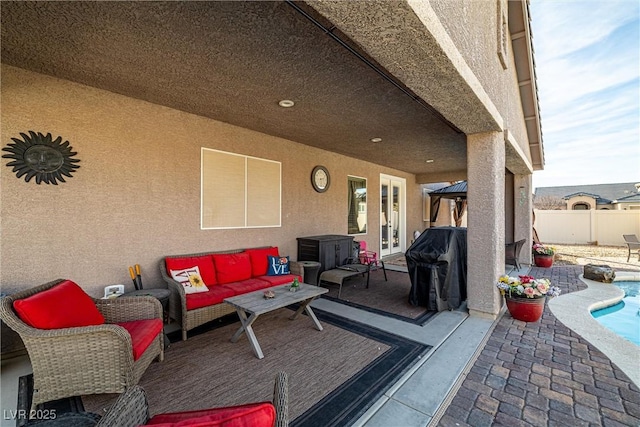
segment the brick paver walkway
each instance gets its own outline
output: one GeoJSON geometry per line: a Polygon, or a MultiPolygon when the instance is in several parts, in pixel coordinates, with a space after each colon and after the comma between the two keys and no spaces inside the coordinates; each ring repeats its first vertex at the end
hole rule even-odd
{"type": "MultiPolygon", "coordinates": [[[[542,318],[539,322],[528,323],[514,320],[508,312],[501,318],[484,348],[439,422],[440,426],[572,426],[640,426],[640,389],[602,353],[577,334],[566,327],[546,307],[542,318]]],[[[530,274],[537,278],[546,277],[562,289],[562,294],[587,288],[577,277],[584,271],[582,266],[559,266],[548,269],[533,267],[530,274]]]]}

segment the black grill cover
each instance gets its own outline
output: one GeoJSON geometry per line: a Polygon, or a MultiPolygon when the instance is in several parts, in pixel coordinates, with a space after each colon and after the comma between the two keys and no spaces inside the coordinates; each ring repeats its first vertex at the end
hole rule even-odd
{"type": "Polygon", "coordinates": [[[466,298],[467,258],[467,229],[462,227],[433,227],[425,230],[405,252],[408,271],[412,284],[409,297],[410,304],[417,306],[423,306],[432,311],[440,311],[450,309],[457,309],[466,298]]]}

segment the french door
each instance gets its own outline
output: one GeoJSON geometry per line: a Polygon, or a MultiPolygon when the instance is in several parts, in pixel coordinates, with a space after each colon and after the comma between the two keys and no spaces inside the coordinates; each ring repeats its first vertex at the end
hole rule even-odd
{"type": "Polygon", "coordinates": [[[385,256],[402,252],[404,247],[405,234],[405,186],[406,182],[404,179],[381,174],[380,181],[380,255],[385,256]]]}

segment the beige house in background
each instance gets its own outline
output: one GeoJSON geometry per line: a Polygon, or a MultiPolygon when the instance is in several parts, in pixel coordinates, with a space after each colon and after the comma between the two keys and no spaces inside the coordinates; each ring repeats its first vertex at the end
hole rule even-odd
{"type": "MultiPolygon", "coordinates": [[[[1,283],[3,293],[27,288],[61,277],[74,280],[93,296],[102,296],[104,286],[120,282],[132,289],[126,266],[141,264],[145,287],[162,287],[158,264],[165,255],[273,245],[296,260],[297,237],[348,233],[350,183],[355,180],[366,188],[366,204],[358,212],[366,215],[367,231],[353,236],[384,256],[404,252],[416,230],[423,230],[423,184],[468,180],[468,306],[471,314],[494,317],[502,304],[493,282],[504,270],[504,242],[531,238],[531,174],[544,164],[528,7],[528,1],[485,0],[469,2],[445,0],[421,1],[405,0],[367,2],[331,1],[285,2],[2,2],[1,134],[3,148],[30,131],[61,137],[70,144],[81,167],[57,186],[18,179],[5,158],[1,167],[1,283]],[[309,177],[316,166],[324,166],[330,175],[326,191],[316,192],[309,177]],[[248,175],[231,165],[243,159],[248,175]]],[[[530,262],[530,251],[522,251],[522,263],[530,262]]]]}
{"type": "MultiPolygon", "coordinates": [[[[591,185],[564,186],[550,187],[542,187],[536,188],[534,199],[536,205],[539,201],[545,204],[556,204],[555,209],[568,210],[640,210],[640,183],[635,183],[630,183],[599,184],[591,185]]],[[[550,206],[544,206],[545,210],[551,208],[550,206]]]]}

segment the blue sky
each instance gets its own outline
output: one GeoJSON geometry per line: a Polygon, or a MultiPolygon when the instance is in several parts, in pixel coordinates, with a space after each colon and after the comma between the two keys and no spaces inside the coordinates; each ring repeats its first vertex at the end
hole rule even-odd
{"type": "Polygon", "coordinates": [[[632,0],[531,0],[530,10],[545,158],[545,169],[533,173],[533,187],[597,184],[629,182],[640,182],[640,2],[632,0]]]}

